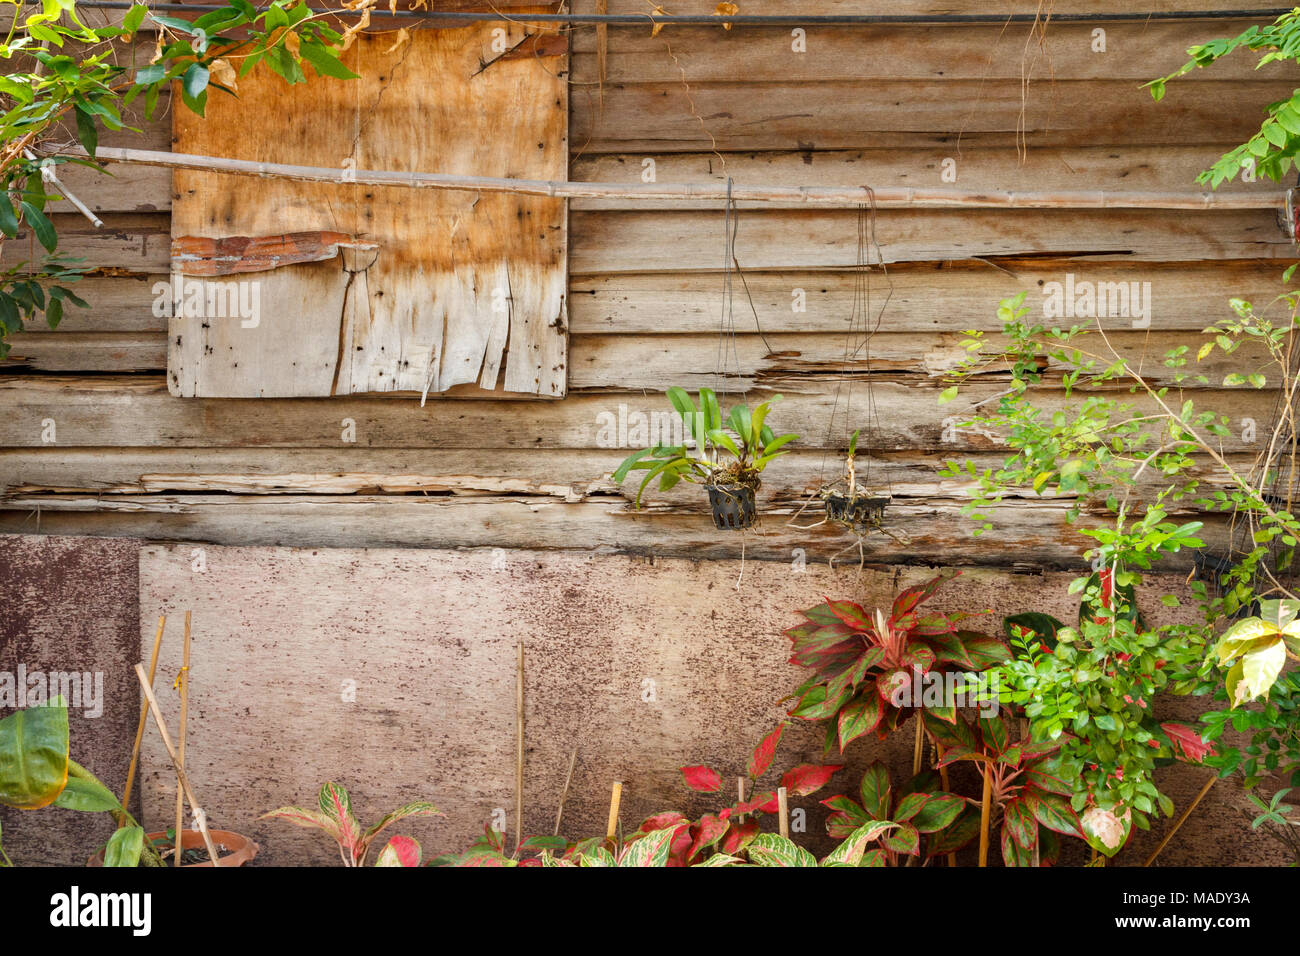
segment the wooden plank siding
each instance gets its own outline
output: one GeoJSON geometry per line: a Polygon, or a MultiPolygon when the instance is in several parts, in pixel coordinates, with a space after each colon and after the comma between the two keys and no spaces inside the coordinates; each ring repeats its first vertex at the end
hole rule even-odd
{"type": "MultiPolygon", "coordinates": [[[[736,557],[742,544],[711,529],[699,489],[679,488],[633,513],[634,481],[617,488],[607,476],[628,449],[609,446],[607,423],[663,411],[666,386],[717,386],[717,332],[722,313],[723,219],[718,205],[575,199],[569,210],[569,397],[550,403],[458,392],[420,404],[410,392],[317,399],[180,399],[167,394],[167,320],[152,305],[168,267],[173,192],[167,171],[115,165],[113,179],[70,168],[63,178],[107,223],[100,231],[72,212],[56,213],[66,250],[96,269],[80,286],[92,309],[71,311],[57,332],[34,326],[12,339],[12,356],[0,368],[0,531],[116,535],[254,545],[553,548],[736,557]],[[42,441],[50,419],[58,439],[42,441]]],[[[1256,72],[1249,57],[1190,75],[1156,105],[1140,84],[1179,65],[1189,44],[1240,31],[1250,21],[1050,22],[1041,43],[1027,23],[809,27],[806,54],[792,51],[790,28],[610,28],[605,81],[597,79],[594,29],[571,32],[570,178],[585,181],[709,182],[940,187],[985,191],[1196,189],[1195,174],[1256,128],[1266,106],[1296,85],[1284,66],[1256,72]],[[1090,49],[1095,28],[1106,29],[1106,53],[1090,49]]],[[[868,559],[1062,567],[1076,561],[1083,540],[1063,524],[1066,502],[1025,497],[1000,506],[998,531],[973,542],[960,512],[970,487],[934,475],[949,456],[993,466],[1002,454],[990,437],[950,427],[973,404],[1000,391],[996,374],[947,407],[936,404],[943,374],[957,358],[963,329],[997,330],[997,301],[1025,288],[1036,310],[1047,282],[1150,282],[1150,322],[1115,316],[1113,339],[1124,355],[1157,370],[1162,353],[1226,314],[1229,297],[1270,302],[1296,249],[1271,211],[879,209],[873,223],[885,269],[870,271],[873,310],[888,300],[872,343],[871,383],[881,415],[875,472],[894,492],[891,519],[909,543],[869,542],[868,559]]],[[[788,523],[842,444],[844,344],[853,302],[858,210],[747,205],[741,211],[735,249],[758,322],[737,282],[737,337],[725,384],[732,400],[784,396],[772,423],[804,435],[796,452],[770,469],[759,498],[770,513],[746,545],[747,556],[787,561],[796,549],[824,558],[850,542],[825,528],[804,531],[788,523]]],[[[927,16],[1035,13],[1037,2],[825,0],[816,12],[927,16]]],[[[1274,413],[1273,393],[1205,388],[1195,397],[1235,422],[1227,453],[1249,461],[1248,419],[1263,429],[1274,413]]],[[[1072,0],[1054,13],[1203,10],[1195,0],[1131,3],[1072,0]]],[[[104,135],[104,144],[169,149],[170,121],[140,122],[144,136],[104,135]]],[[[742,13],[790,15],[789,3],[749,0],[742,13]]],[[[1236,182],[1224,190],[1276,194],[1278,184],[1236,182]]],[[[608,0],[609,13],[644,13],[640,0],[608,0]]],[[[711,13],[715,4],[683,0],[674,14],[711,13]]],[[[30,249],[24,238],[4,244],[4,262],[30,249]]],[[[867,377],[856,369],[854,411],[860,413],[867,377]]],[[[1215,383],[1228,368],[1216,358],[1205,371],[1215,383]]]]}

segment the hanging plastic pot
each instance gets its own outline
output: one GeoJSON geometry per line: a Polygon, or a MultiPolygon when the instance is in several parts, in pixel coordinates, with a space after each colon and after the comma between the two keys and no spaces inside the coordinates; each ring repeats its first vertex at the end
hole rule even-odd
{"type": "Polygon", "coordinates": [[[826,497],[826,515],[830,520],[854,526],[869,527],[876,525],[882,520],[885,509],[890,500],[886,497],[869,497],[863,496],[851,497],[833,494],[826,497]]]}
{"type": "Polygon", "coordinates": [[[755,486],[742,484],[707,485],[715,527],[722,530],[735,530],[751,527],[756,519],[755,486]]]}

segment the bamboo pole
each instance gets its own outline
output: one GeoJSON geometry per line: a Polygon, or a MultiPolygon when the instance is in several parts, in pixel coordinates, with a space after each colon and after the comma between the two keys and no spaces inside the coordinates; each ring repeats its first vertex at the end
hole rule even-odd
{"type": "MultiPolygon", "coordinates": [[[[177,683],[180,696],[180,710],[178,736],[178,766],[183,769],[185,762],[185,757],[188,705],[188,676],[190,661],[191,633],[191,613],[188,609],[185,613],[184,629],[183,662],[177,678],[177,683]]],[[[173,845],[173,867],[181,867],[182,847],[182,836],[184,817],[184,795],[178,777],[175,806],[175,825],[173,845]]]]}
{"type": "Polygon", "coordinates": [[[921,711],[917,710],[915,717],[916,724],[915,731],[913,763],[912,772],[913,776],[919,775],[922,769],[925,743],[924,728],[921,711]]]}
{"type": "Polygon", "coordinates": [[[218,868],[222,865],[207,825],[206,814],[195,798],[187,776],[177,757],[177,753],[165,725],[157,701],[142,664],[137,663],[134,669],[148,704],[149,710],[159,731],[162,741],[176,771],[182,788],[190,805],[193,815],[202,835],[213,866],[218,868]]]}
{"type": "Polygon", "coordinates": [[[787,788],[783,786],[777,789],[779,835],[785,838],[789,839],[789,823],[788,800],[787,788]]]}
{"type": "MultiPolygon", "coordinates": [[[[144,731],[147,719],[147,702],[142,699],[139,718],[122,798],[121,805],[124,810],[128,809],[144,731]]],[[[160,615],[154,641],[148,674],[151,687],[154,680],[161,642],[165,627],[166,615],[160,615]]],[[[125,825],[125,817],[119,814],[118,823],[119,828],[125,825]]]]}
{"type": "MultiPolygon", "coordinates": [[[[737,781],[738,804],[744,803],[746,796],[746,777],[738,775],[737,781]]],[[[737,814],[737,821],[743,823],[747,815],[743,813],[737,814]]]]}
{"type": "MultiPolygon", "coordinates": [[[[947,766],[941,766],[939,770],[942,787],[945,792],[951,792],[947,766]]],[[[957,858],[955,852],[946,853],[947,866],[952,867],[957,867],[957,858]]]]}
{"type": "Polygon", "coordinates": [[[991,766],[983,768],[983,786],[981,804],[981,817],[978,867],[987,867],[989,849],[992,784],[992,776],[993,768],[991,766]]]}
{"type": "Polygon", "coordinates": [[[555,825],[553,831],[553,836],[558,836],[560,831],[564,806],[576,766],[576,762],[578,755],[578,749],[576,748],[572,751],[567,773],[558,804],[555,825]]]}
{"type": "Polygon", "coordinates": [[[517,734],[515,795],[516,799],[515,818],[516,853],[523,839],[522,828],[525,745],[525,722],[524,699],[525,672],[524,659],[524,643],[520,641],[517,648],[516,715],[516,728],[517,734]]]}
{"type": "Polygon", "coordinates": [[[621,799],[622,783],[617,781],[612,784],[612,794],[607,826],[607,841],[612,843],[616,837],[620,803],[621,799]]]}
{"type": "Polygon", "coordinates": [[[1215,773],[1205,784],[1193,800],[1184,811],[1145,862],[1143,867],[1150,867],[1160,853],[1207,794],[1219,777],[1215,773]]]}
{"type": "MultiPolygon", "coordinates": [[[[97,161],[306,182],[418,188],[544,196],[558,198],[722,202],[728,199],[727,183],[627,183],[552,181],[455,175],[414,171],[358,170],[261,162],[179,153],[100,146],[96,154],[97,161]]],[[[731,187],[731,198],[739,202],[765,202],[838,206],[961,208],[1086,208],[1233,209],[1286,209],[1286,192],[1232,193],[1144,190],[1065,190],[1024,192],[902,187],[737,185],[731,187]]],[[[84,149],[70,147],[53,154],[85,159],[84,149]]]]}

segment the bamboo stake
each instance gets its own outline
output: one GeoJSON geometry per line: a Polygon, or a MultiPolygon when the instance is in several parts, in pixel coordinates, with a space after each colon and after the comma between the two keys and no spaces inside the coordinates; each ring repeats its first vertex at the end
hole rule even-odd
{"type": "MultiPolygon", "coordinates": [[[[533,195],[560,198],[725,202],[728,198],[727,183],[626,183],[553,181],[382,170],[355,170],[260,162],[190,154],[100,146],[96,154],[97,161],[306,182],[332,183],[346,186],[365,185],[533,195]]],[[[739,202],[769,202],[847,207],[873,203],[877,208],[897,207],[966,208],[1055,208],[1264,209],[1285,210],[1287,193],[1230,193],[1142,190],[1067,190],[1028,192],[967,191],[958,189],[898,187],[739,185],[731,187],[731,198],[739,202]]],[[[71,146],[54,154],[85,159],[85,150],[71,146]]]]}
{"type": "Polygon", "coordinates": [[[612,791],[610,808],[607,826],[607,841],[612,842],[616,837],[620,803],[621,799],[622,783],[617,781],[612,784],[612,791]]]}
{"type": "MultiPolygon", "coordinates": [[[[740,775],[737,780],[738,803],[744,803],[746,792],[746,777],[740,775]]],[[[737,821],[743,823],[747,815],[742,813],[737,815],[737,821]]]]}
{"type": "Polygon", "coordinates": [[[1143,865],[1150,868],[1156,858],[1211,789],[1218,778],[1217,773],[1208,780],[1194,799],[1180,816],[1143,865]]]}
{"type": "Polygon", "coordinates": [[[554,837],[559,835],[565,801],[567,797],[576,765],[576,761],[578,756],[578,750],[576,747],[571,754],[568,770],[558,804],[556,820],[553,832],[554,837]]]}
{"type": "Polygon", "coordinates": [[[915,715],[915,723],[916,721],[915,733],[913,763],[912,773],[914,777],[920,773],[922,768],[925,744],[924,729],[921,713],[918,709],[915,715]]]}
{"type": "Polygon", "coordinates": [[[524,677],[524,643],[520,641],[517,648],[516,718],[517,743],[516,758],[516,798],[515,819],[516,853],[522,841],[522,826],[525,746],[524,677]]]}
{"type": "Polygon", "coordinates": [[[162,741],[176,771],[182,788],[190,805],[193,815],[202,835],[213,866],[218,868],[222,865],[207,825],[206,814],[195,798],[187,776],[182,765],[178,761],[177,754],[161,714],[157,701],[142,664],[137,663],[134,669],[148,704],[149,710],[159,731],[162,741]]]}
{"type": "Polygon", "coordinates": [[[777,789],[779,835],[785,838],[789,839],[789,824],[788,797],[787,788],[783,786],[777,789]]]}
{"type": "MultiPolygon", "coordinates": [[[[147,718],[147,702],[141,701],[140,713],[121,803],[124,810],[128,808],[147,718]]],[[[165,626],[166,616],[160,614],[151,656],[148,677],[151,687],[154,680],[161,642],[165,626]]],[[[125,818],[119,814],[118,824],[119,828],[125,825],[125,818]]]]}
{"type": "MultiPolygon", "coordinates": [[[[945,792],[951,792],[947,766],[942,766],[939,770],[942,787],[945,792]]],[[[950,867],[956,867],[957,863],[956,852],[951,852],[946,855],[947,865],[950,867]]]]}
{"type": "Polygon", "coordinates": [[[983,782],[978,867],[987,867],[989,848],[992,784],[992,766],[983,769],[983,782]]]}
{"type": "MultiPolygon", "coordinates": [[[[186,735],[188,707],[188,674],[190,662],[191,630],[191,611],[186,610],[184,622],[184,638],[182,667],[177,677],[177,682],[180,695],[180,709],[178,738],[178,766],[183,769],[185,762],[186,735]]],[[[173,867],[181,867],[182,847],[182,834],[184,818],[184,795],[178,778],[175,806],[175,825],[173,847],[173,867]]]]}

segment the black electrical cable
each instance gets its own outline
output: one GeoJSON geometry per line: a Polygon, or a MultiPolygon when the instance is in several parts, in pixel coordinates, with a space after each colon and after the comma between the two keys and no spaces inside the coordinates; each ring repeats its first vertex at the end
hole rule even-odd
{"type": "MultiPolygon", "coordinates": [[[[597,14],[547,14],[488,11],[474,12],[394,11],[372,8],[372,13],[384,18],[450,22],[522,22],[570,25],[645,26],[651,23],[660,25],[819,26],[990,24],[1052,22],[1128,22],[1247,19],[1275,19],[1294,8],[1277,8],[1193,11],[1155,11],[1146,13],[1000,14],[898,15],[752,15],[719,16],[707,15],[597,14]]],[[[191,3],[151,3],[148,8],[159,11],[203,13],[228,9],[227,5],[191,3]]],[[[130,0],[79,0],[78,7],[105,9],[128,9],[134,5],[130,0]]],[[[311,13],[344,17],[360,15],[360,11],[309,7],[311,13]]]]}

